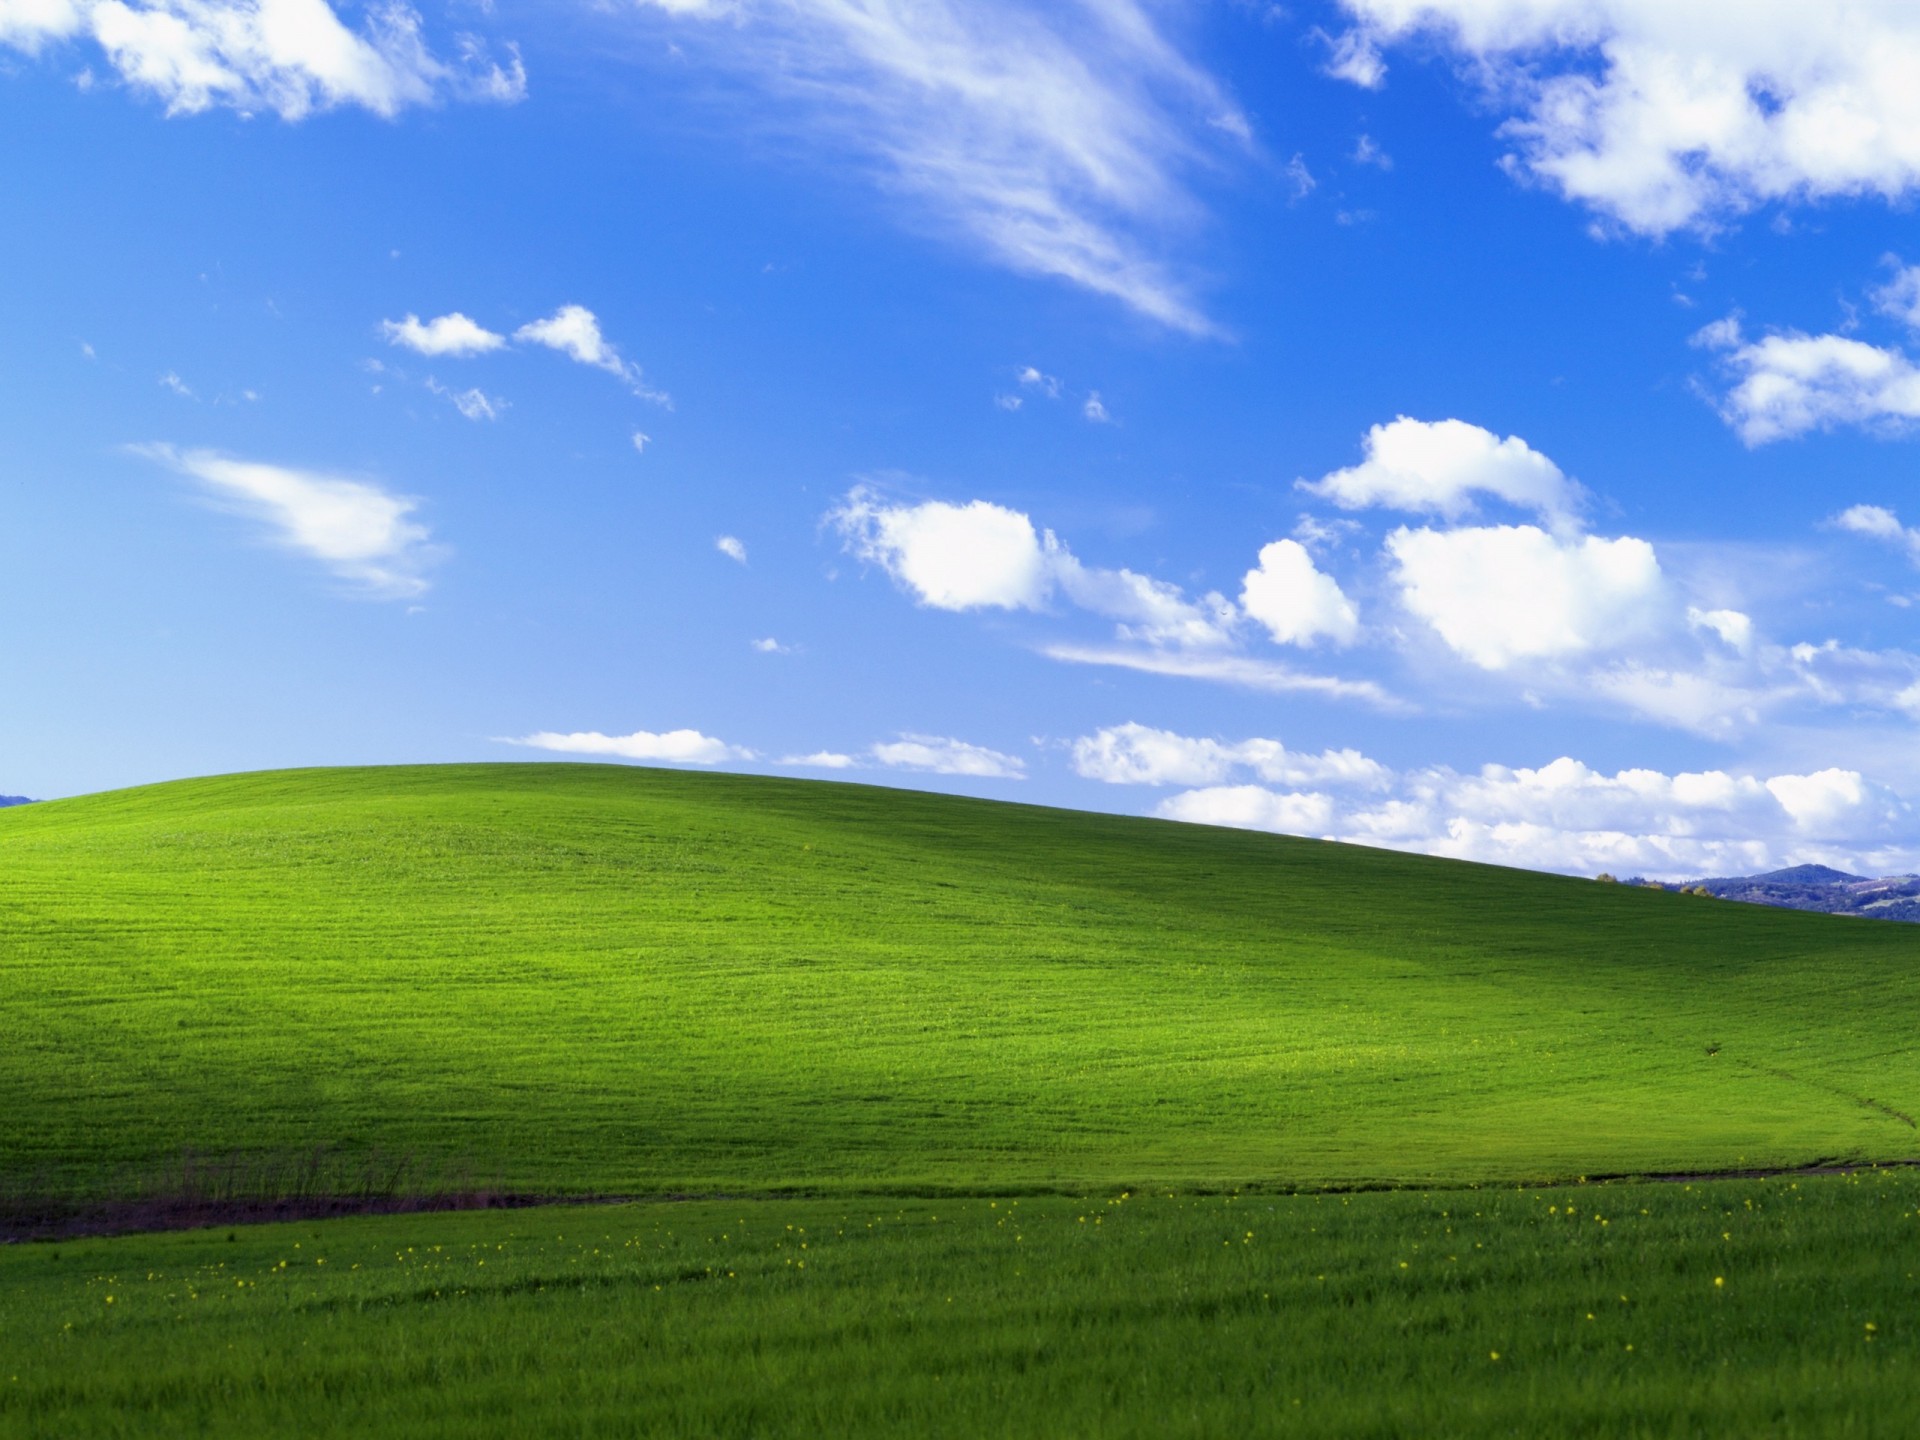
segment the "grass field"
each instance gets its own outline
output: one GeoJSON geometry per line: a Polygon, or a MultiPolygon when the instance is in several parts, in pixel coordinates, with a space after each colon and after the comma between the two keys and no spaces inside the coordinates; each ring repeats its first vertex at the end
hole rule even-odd
{"type": "Polygon", "coordinates": [[[832,784],[590,766],[540,765],[292,772],[187,782],[0,812],[0,1217],[131,1215],[140,1196],[237,1202],[478,1185],[543,1197],[652,1197],[644,1203],[382,1216],[0,1246],[0,1434],[1305,1435],[1907,1434],[1919,1343],[1920,1171],[1519,1188],[1524,1183],[1920,1157],[1920,930],[1276,837],[832,784]]]}
{"type": "Polygon", "coordinates": [[[0,1434],[44,1436],[249,1435],[1021,1436],[1848,1435],[1909,1435],[1920,1347],[1920,1176],[1886,1173],[1847,1178],[1356,1195],[899,1200],[755,1200],[351,1220],[0,1248],[0,1434]]]}
{"type": "Polygon", "coordinates": [[[528,765],[291,772],[184,782],[0,812],[0,1177],[97,1191],[163,1172],[185,1146],[216,1154],[404,1153],[527,1192],[616,1195],[1171,1185],[1299,1185],[1557,1178],[1915,1156],[1920,1095],[1920,929],[1780,911],[1281,837],[842,785],[598,766],[528,765]]]}

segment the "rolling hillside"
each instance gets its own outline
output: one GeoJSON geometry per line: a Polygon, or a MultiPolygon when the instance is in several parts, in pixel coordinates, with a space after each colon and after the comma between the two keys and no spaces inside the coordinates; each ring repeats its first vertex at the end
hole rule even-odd
{"type": "Polygon", "coordinates": [[[411,1154],[544,1194],[1012,1188],[1140,1183],[1298,1184],[1534,1178],[1791,1165],[1829,1158],[1896,1159],[1920,1154],[1920,930],[1278,837],[827,783],[572,764],[293,771],[191,781],[11,809],[0,815],[0,1177],[105,1190],[162,1169],[185,1148],[275,1156],[311,1148],[411,1154]]]}

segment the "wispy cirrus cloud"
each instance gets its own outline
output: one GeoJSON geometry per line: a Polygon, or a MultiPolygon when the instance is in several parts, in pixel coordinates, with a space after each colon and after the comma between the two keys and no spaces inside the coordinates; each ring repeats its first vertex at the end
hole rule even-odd
{"type": "Polygon", "coordinates": [[[502,742],[557,753],[597,756],[636,761],[654,761],[682,764],[710,765],[756,759],[753,750],[735,746],[690,728],[663,732],[637,731],[616,736],[598,732],[536,732],[519,738],[504,738],[502,742]]]}
{"type": "Polygon", "coordinates": [[[710,22],[703,54],[807,108],[822,130],[868,158],[885,188],[912,197],[930,217],[965,234],[991,259],[1020,272],[1057,278],[1107,296],[1166,326],[1195,335],[1217,330],[1164,255],[1172,237],[1201,217],[1185,176],[1222,152],[1250,144],[1249,124],[1219,82],[1181,52],[1164,28],[1164,10],[1137,0],[1080,6],[1049,6],[1006,0],[644,0],[676,25],[676,39],[692,44],[695,19],[710,22]]]}
{"type": "Polygon", "coordinates": [[[277,544],[316,559],[360,593],[377,598],[412,598],[429,589],[426,573],[444,554],[426,527],[413,518],[420,502],[391,492],[370,481],[237,458],[207,449],[185,449],[157,443],[131,447],[134,452],[193,479],[216,505],[257,521],[277,544]]]}

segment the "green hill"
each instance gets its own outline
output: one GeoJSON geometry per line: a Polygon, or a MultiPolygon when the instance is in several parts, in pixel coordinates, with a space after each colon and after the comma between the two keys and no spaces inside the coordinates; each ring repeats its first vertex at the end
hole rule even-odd
{"type": "Polygon", "coordinates": [[[1915,1155],[1920,1104],[1920,930],[1272,836],[846,785],[613,767],[540,764],[283,772],[191,781],[7,810],[0,818],[0,1176],[103,1190],[161,1170],[182,1151],[408,1153],[543,1194],[1174,1184],[1303,1184],[1521,1178],[1725,1169],[1915,1155]]]}

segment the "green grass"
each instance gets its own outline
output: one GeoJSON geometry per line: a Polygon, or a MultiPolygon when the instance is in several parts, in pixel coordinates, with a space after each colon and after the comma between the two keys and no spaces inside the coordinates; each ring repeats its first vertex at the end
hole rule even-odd
{"type": "Polygon", "coordinates": [[[1920,928],[1778,911],[1316,842],[853,786],[597,766],[530,765],[287,772],[184,782],[0,812],[0,1180],[105,1191],[159,1171],[186,1146],[215,1153],[408,1152],[541,1194],[824,1193],[1490,1181],[1912,1157],[1920,1108],[1920,928]]]}
{"type": "Polygon", "coordinates": [[[345,1221],[0,1248],[0,1435],[101,1437],[170,1435],[673,1436],[1417,1436],[1473,1434],[1597,1436],[1911,1435],[1915,1366],[1920,1363],[1920,1176],[1882,1173],[1848,1178],[1349,1195],[893,1200],[848,1197],[570,1208],[345,1221]]]}

